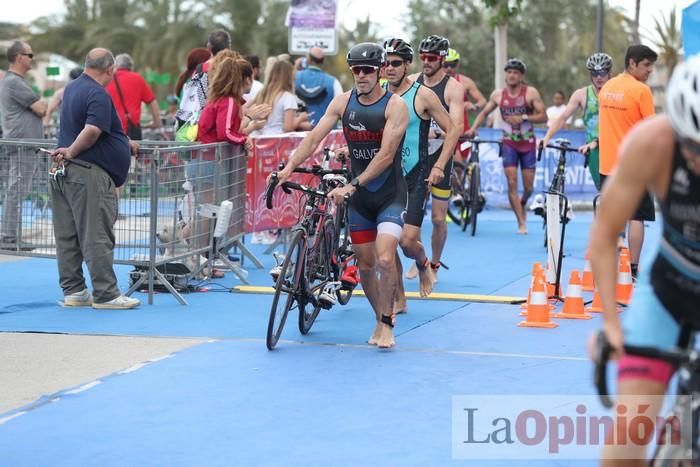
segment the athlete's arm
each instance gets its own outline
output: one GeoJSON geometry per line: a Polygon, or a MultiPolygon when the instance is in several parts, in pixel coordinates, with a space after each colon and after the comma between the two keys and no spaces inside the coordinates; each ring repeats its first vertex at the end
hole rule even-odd
{"type": "Polygon", "coordinates": [[[554,135],[563,127],[567,119],[572,116],[579,107],[583,108],[585,104],[586,89],[585,87],[577,90],[573,93],[563,113],[551,121],[551,125],[542,140],[543,144],[546,146],[554,135]]]}
{"type": "Polygon", "coordinates": [[[309,132],[296,149],[288,161],[284,169],[278,172],[278,179],[280,184],[287,180],[292,174],[294,169],[300,165],[311,156],[320,143],[330,131],[334,129],[338,120],[342,118],[342,114],[347,104],[349,97],[349,92],[334,98],[331,102],[325,113],[314,128],[309,132]]]}
{"type": "Polygon", "coordinates": [[[378,176],[383,172],[393,163],[396,152],[401,143],[408,125],[409,120],[408,109],[406,105],[398,95],[394,94],[391,97],[385,111],[386,121],[381,143],[379,150],[365,169],[358,177],[360,185],[363,186],[378,176]]]}
{"type": "Polygon", "coordinates": [[[590,246],[592,267],[604,309],[604,329],[610,342],[619,351],[622,347],[622,335],[616,309],[615,288],[617,273],[617,244],[619,232],[623,231],[626,223],[635,211],[647,187],[651,186],[654,192],[662,193],[663,179],[668,179],[674,144],[674,134],[664,117],[658,117],[638,124],[627,136],[622,145],[618,167],[606,181],[598,211],[591,232],[590,246]]]}
{"type": "MultiPolygon", "coordinates": [[[[451,121],[455,127],[461,130],[464,126],[464,89],[460,83],[453,78],[450,78],[446,83],[444,98],[449,110],[448,110],[451,121]]],[[[454,151],[454,147],[452,147],[450,154],[454,151]]]]}
{"type": "Polygon", "coordinates": [[[465,101],[465,105],[470,106],[470,110],[478,110],[482,109],[485,105],[487,101],[483,95],[478,88],[476,84],[471,78],[464,76],[462,83],[464,83],[464,88],[468,95],[474,102],[465,101]]]}
{"type": "Polygon", "coordinates": [[[548,119],[546,113],[546,109],[543,101],[538,90],[533,87],[528,87],[527,93],[529,94],[531,104],[533,108],[533,114],[528,116],[528,120],[532,123],[546,123],[548,119]]]}
{"type": "Polygon", "coordinates": [[[459,137],[460,129],[454,123],[440,101],[436,94],[424,86],[420,86],[418,95],[427,115],[434,120],[443,131],[445,135],[445,140],[443,144],[440,156],[433,166],[428,177],[431,183],[439,183],[445,175],[444,169],[453,153],[459,137]]]}
{"type": "Polygon", "coordinates": [[[500,101],[501,91],[502,90],[498,89],[493,91],[488,101],[480,112],[475,119],[470,129],[465,134],[469,137],[474,137],[479,126],[484,122],[488,115],[498,107],[498,102],[500,101]]]}

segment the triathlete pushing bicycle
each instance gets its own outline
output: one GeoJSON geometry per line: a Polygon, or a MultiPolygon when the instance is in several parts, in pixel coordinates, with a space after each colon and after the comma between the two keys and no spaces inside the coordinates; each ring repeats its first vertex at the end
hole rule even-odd
{"type": "Polygon", "coordinates": [[[394,256],[402,231],[407,192],[402,170],[401,148],[408,121],[408,109],[400,97],[385,90],[379,85],[379,73],[385,62],[385,53],[382,47],[372,43],[362,43],[355,46],[348,52],[347,61],[353,73],[355,88],[333,99],[324,115],[295,151],[285,168],[277,174],[280,184],[286,181],[297,167],[311,155],[321,141],[335,126],[340,119],[348,145],[353,179],[347,186],[335,189],[328,196],[341,204],[346,194],[351,196],[349,210],[350,233],[360,272],[360,280],[364,291],[375,313],[376,325],[368,343],[385,349],[394,346],[393,326],[394,318],[392,306],[397,276],[394,256]]]}

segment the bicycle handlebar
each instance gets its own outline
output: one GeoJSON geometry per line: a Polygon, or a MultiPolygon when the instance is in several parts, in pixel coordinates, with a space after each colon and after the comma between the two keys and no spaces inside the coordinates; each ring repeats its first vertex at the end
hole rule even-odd
{"type": "MultiPolygon", "coordinates": [[[[602,404],[605,408],[610,408],[615,404],[610,396],[607,385],[607,365],[613,350],[603,331],[599,331],[596,337],[594,360],[595,364],[594,373],[594,382],[602,404]]],[[[646,347],[630,345],[624,345],[624,350],[626,354],[654,359],[662,360],[671,364],[677,367],[687,365],[697,369],[700,365],[700,353],[694,349],[689,351],[680,349],[674,350],[666,350],[650,347],[646,347]]]]}
{"type": "MultiPolygon", "coordinates": [[[[561,140],[561,144],[557,144],[551,143],[547,144],[546,147],[560,151],[565,153],[568,152],[578,152],[577,148],[571,146],[571,142],[567,140],[561,140]]],[[[540,161],[541,159],[544,148],[545,147],[542,141],[540,141],[538,146],[537,161],[540,161]]],[[[586,156],[586,167],[587,165],[587,154],[583,154],[586,156]]]]}
{"type": "MultiPolygon", "coordinates": [[[[281,186],[285,193],[291,194],[291,189],[297,190],[312,196],[323,198],[327,196],[326,192],[314,189],[308,186],[299,184],[298,183],[286,181],[281,186]]],[[[277,172],[272,172],[270,182],[267,186],[266,191],[266,205],[267,209],[273,209],[272,197],[274,190],[279,182],[277,175],[277,172]]]]}
{"type": "Polygon", "coordinates": [[[474,145],[478,148],[478,145],[483,144],[497,144],[499,148],[498,152],[499,158],[502,157],[503,140],[492,140],[482,139],[477,136],[472,138],[463,135],[458,138],[458,142],[468,142],[474,145]]]}

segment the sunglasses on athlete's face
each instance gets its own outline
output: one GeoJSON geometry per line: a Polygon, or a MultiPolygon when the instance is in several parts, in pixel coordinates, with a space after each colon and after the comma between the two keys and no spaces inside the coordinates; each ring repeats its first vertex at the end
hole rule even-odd
{"type": "Polygon", "coordinates": [[[420,57],[421,61],[434,62],[439,60],[440,58],[438,55],[434,54],[421,54],[420,57]]]}
{"type": "Polygon", "coordinates": [[[378,70],[378,67],[369,65],[356,65],[358,66],[353,66],[352,65],[351,70],[354,75],[360,75],[360,73],[367,75],[374,73],[378,70]]]}
{"type": "Polygon", "coordinates": [[[22,53],[21,55],[29,57],[31,59],[35,58],[33,53],[22,53]]]}
{"type": "Polygon", "coordinates": [[[603,77],[607,76],[609,73],[609,71],[605,70],[600,70],[596,71],[591,71],[590,73],[592,78],[596,78],[603,77]]]}
{"type": "Polygon", "coordinates": [[[405,62],[406,61],[398,59],[400,60],[391,60],[386,62],[386,66],[390,66],[393,68],[397,68],[405,64],[405,62]]]}
{"type": "Polygon", "coordinates": [[[456,62],[452,62],[448,63],[446,62],[444,63],[443,64],[443,68],[453,68],[453,69],[457,67],[458,65],[458,63],[456,62]]]}

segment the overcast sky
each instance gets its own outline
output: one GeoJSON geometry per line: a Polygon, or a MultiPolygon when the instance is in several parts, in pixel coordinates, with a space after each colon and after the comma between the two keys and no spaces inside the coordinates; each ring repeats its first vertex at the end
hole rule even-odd
{"type": "MultiPolygon", "coordinates": [[[[338,16],[340,21],[348,27],[352,27],[357,19],[364,19],[368,14],[372,21],[380,26],[380,37],[399,36],[405,36],[404,28],[401,22],[401,15],[407,11],[408,0],[338,0],[338,16]]],[[[18,2],[4,0],[2,10],[2,21],[19,22],[29,22],[39,16],[61,13],[65,10],[63,0],[25,0],[18,2]]],[[[640,22],[642,26],[642,33],[649,32],[653,29],[653,18],[658,16],[661,12],[665,13],[675,6],[680,9],[692,4],[694,0],[666,0],[662,2],[655,0],[643,0],[640,22]]],[[[609,0],[610,5],[624,7],[632,14],[635,2],[634,0],[609,0]]]]}

